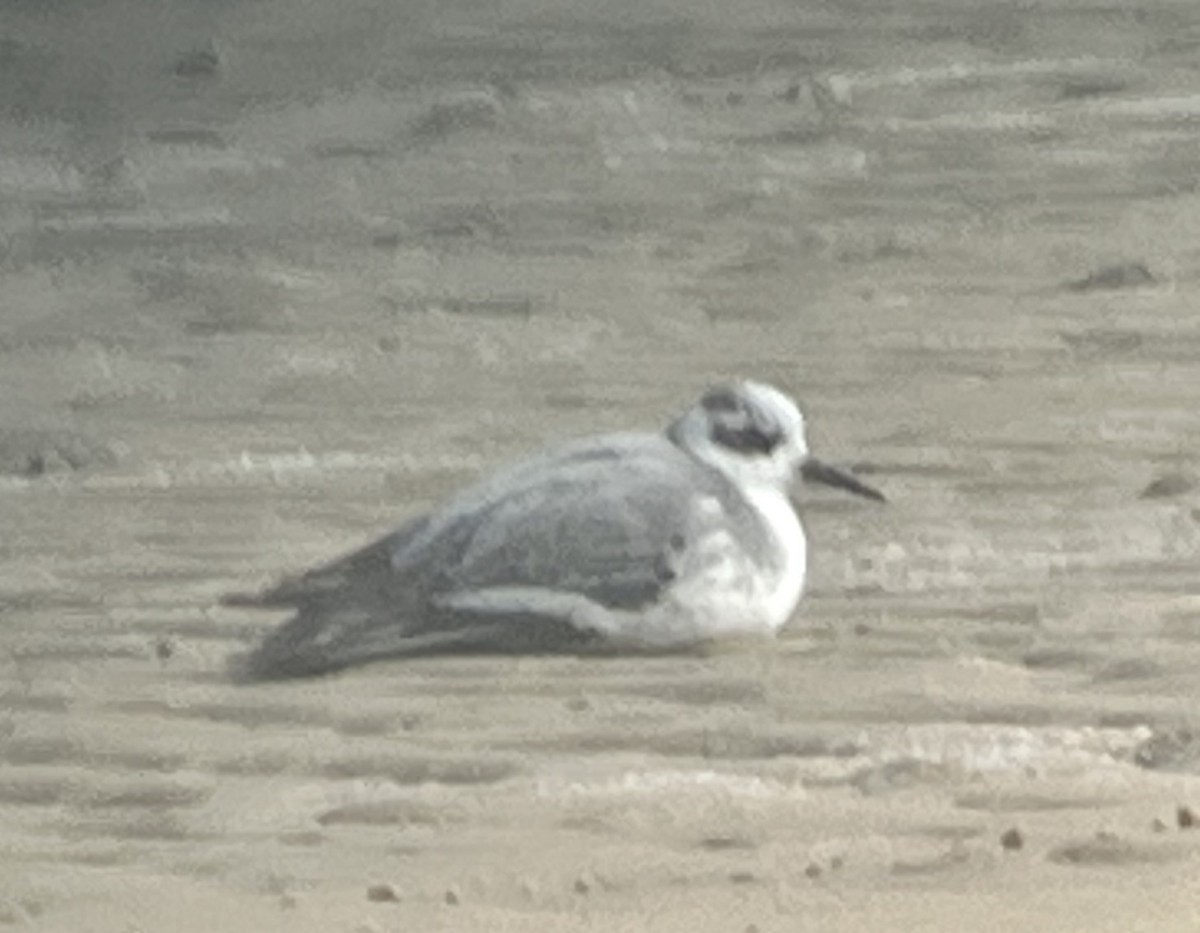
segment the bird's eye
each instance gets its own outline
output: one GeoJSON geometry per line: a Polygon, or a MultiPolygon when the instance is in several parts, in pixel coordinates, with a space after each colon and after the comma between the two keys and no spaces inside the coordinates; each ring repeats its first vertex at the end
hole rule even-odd
{"type": "Polygon", "coordinates": [[[776,430],[764,429],[752,423],[741,426],[736,426],[718,423],[713,426],[712,439],[718,444],[730,450],[745,454],[770,454],[782,441],[782,433],[776,430]]]}
{"type": "Polygon", "coordinates": [[[701,405],[708,416],[710,427],[710,436],[715,443],[731,451],[746,455],[760,455],[769,454],[783,441],[783,432],[776,419],[733,390],[727,387],[710,390],[701,400],[701,405]]]}

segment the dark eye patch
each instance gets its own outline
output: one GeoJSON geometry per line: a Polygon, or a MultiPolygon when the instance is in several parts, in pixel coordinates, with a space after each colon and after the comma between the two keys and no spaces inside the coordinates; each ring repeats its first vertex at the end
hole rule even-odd
{"type": "Polygon", "coordinates": [[[702,397],[700,404],[709,415],[711,424],[710,435],[715,443],[735,452],[746,454],[769,454],[783,441],[783,432],[775,420],[767,413],[757,408],[744,397],[729,387],[719,387],[711,390],[702,397]]]}
{"type": "Polygon", "coordinates": [[[755,455],[768,455],[784,441],[784,431],[770,414],[757,407],[737,391],[727,386],[720,386],[708,391],[700,400],[701,407],[709,416],[709,437],[727,450],[755,455]]]}
{"type": "Polygon", "coordinates": [[[731,414],[741,411],[745,411],[745,403],[731,389],[724,387],[711,389],[702,398],[700,404],[709,414],[731,414]]]}
{"type": "Polygon", "coordinates": [[[765,429],[753,424],[736,428],[721,424],[715,424],[712,431],[712,439],[722,446],[741,453],[754,453],[769,454],[782,442],[782,433],[777,430],[765,429]]]}

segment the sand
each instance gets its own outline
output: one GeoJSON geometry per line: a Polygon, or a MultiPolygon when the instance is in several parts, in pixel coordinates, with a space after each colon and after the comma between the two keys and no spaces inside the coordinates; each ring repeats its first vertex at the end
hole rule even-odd
{"type": "Polygon", "coordinates": [[[734,5],[537,3],[63,2],[5,4],[0,26],[0,925],[43,930],[249,930],[1192,931],[1200,927],[1200,678],[1197,304],[1200,16],[1191,3],[753,2],[734,5]],[[445,658],[379,665],[304,684],[236,685],[227,664],[281,617],[220,606],[221,594],[252,589],[364,543],[494,467],[568,435],[659,426],[711,381],[742,376],[774,381],[803,399],[815,452],[858,469],[891,499],[886,507],[808,489],[799,494],[812,541],[810,594],[780,640],[680,658],[445,658]]]}

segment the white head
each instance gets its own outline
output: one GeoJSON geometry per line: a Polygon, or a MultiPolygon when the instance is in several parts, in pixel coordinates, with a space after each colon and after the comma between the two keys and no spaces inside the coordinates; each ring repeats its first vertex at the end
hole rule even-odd
{"type": "Polygon", "coordinates": [[[761,383],[746,381],[732,385],[713,388],[670,426],[667,433],[672,442],[702,462],[726,475],[737,485],[744,488],[766,487],[786,492],[799,474],[809,480],[836,486],[861,495],[882,500],[882,495],[851,476],[811,457],[806,441],[804,417],[794,401],[774,387],[761,383]]]}
{"type": "Polygon", "coordinates": [[[769,486],[788,489],[808,455],[803,416],[793,400],[771,386],[752,381],[712,388],[670,427],[668,435],[673,442],[706,464],[726,474],[740,486],[769,486]]]}

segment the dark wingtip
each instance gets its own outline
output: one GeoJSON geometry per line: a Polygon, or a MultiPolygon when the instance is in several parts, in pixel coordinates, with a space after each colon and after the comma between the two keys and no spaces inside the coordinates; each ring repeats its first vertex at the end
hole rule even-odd
{"type": "Polygon", "coordinates": [[[327,659],[323,662],[299,652],[281,651],[269,636],[264,642],[251,650],[230,659],[227,669],[228,674],[233,683],[241,685],[289,681],[324,676],[342,669],[342,665],[328,663],[327,659]]]}
{"type": "Polygon", "coordinates": [[[244,684],[281,681],[322,676],[339,670],[346,666],[342,659],[314,638],[320,631],[314,624],[314,618],[302,612],[293,616],[266,634],[256,646],[229,659],[227,667],[228,674],[235,683],[244,684]]]}
{"type": "Polygon", "coordinates": [[[304,578],[288,578],[266,589],[252,592],[233,592],[221,595],[218,603],[224,607],[261,609],[280,608],[297,608],[316,588],[304,578]]]}

